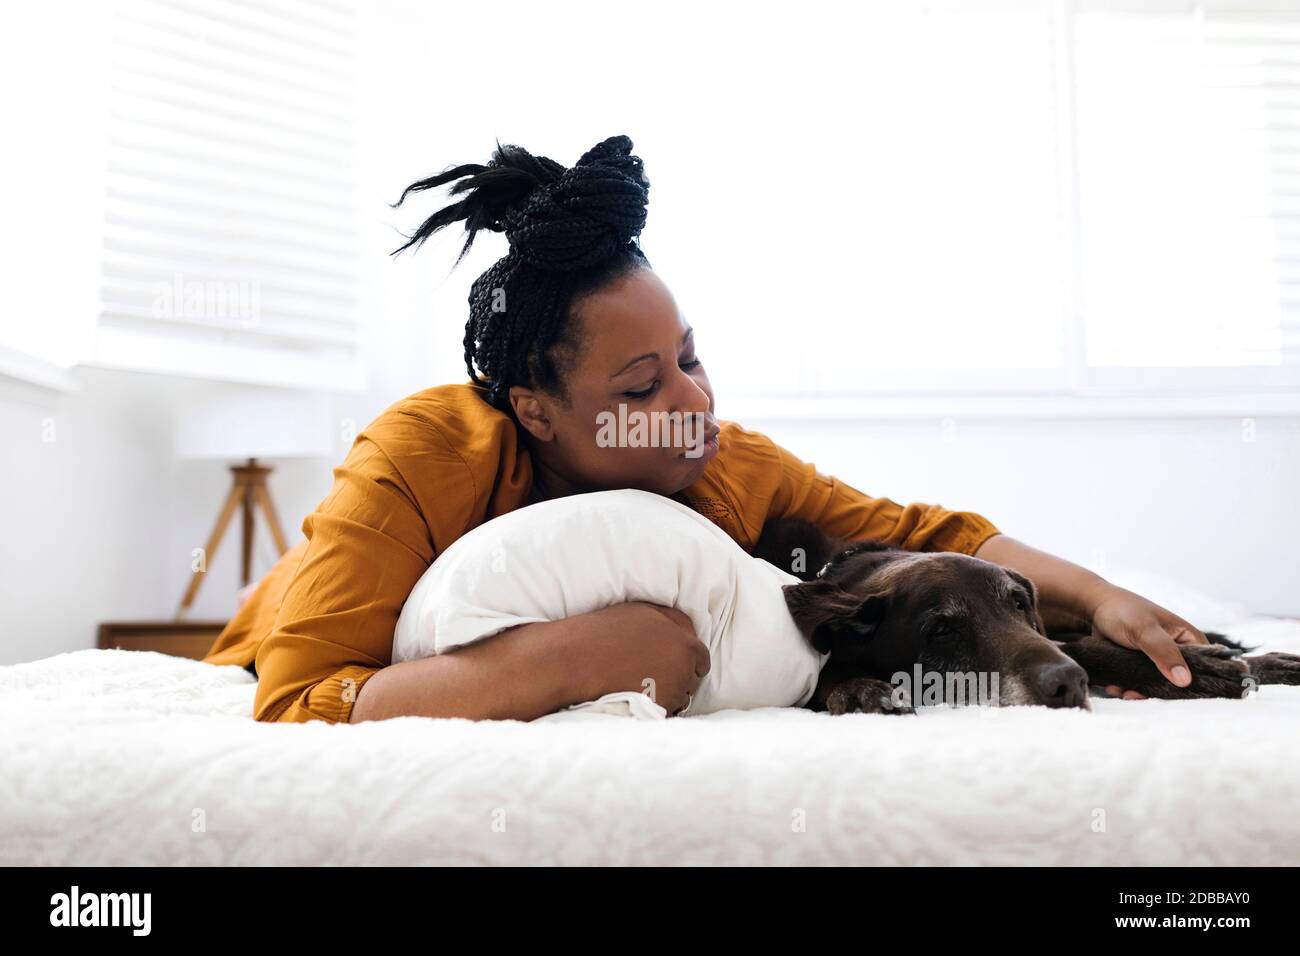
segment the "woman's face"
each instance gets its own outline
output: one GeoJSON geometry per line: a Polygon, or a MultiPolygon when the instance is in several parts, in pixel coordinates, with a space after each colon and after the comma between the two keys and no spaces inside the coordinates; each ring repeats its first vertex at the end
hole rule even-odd
{"type": "Polygon", "coordinates": [[[545,392],[516,386],[509,390],[516,416],[532,437],[533,458],[568,486],[567,491],[636,488],[670,496],[695,482],[719,450],[712,388],[696,352],[693,331],[679,312],[669,289],[650,268],[637,269],[580,301],[575,318],[582,347],[566,377],[568,405],[545,392]]]}

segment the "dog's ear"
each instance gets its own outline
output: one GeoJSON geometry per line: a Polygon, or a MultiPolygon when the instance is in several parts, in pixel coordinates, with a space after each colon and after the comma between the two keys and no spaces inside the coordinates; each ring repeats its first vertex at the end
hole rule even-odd
{"type": "Polygon", "coordinates": [[[1028,592],[1030,600],[1030,613],[1040,634],[1046,634],[1044,623],[1040,613],[1037,588],[1029,578],[1007,567],[1005,572],[1028,592]]]}
{"type": "Polygon", "coordinates": [[[766,522],[752,552],[752,556],[765,560],[786,572],[806,581],[811,580],[841,542],[826,535],[818,526],[800,519],[781,518],[766,522]]]}
{"type": "Polygon", "coordinates": [[[839,640],[861,640],[870,637],[888,608],[888,594],[873,591],[864,596],[852,594],[833,582],[817,579],[812,581],[783,586],[787,604],[796,625],[818,653],[831,653],[839,640]]]}

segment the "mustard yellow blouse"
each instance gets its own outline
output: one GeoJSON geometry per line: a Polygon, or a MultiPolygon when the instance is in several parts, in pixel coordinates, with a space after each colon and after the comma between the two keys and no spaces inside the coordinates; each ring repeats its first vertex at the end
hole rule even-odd
{"type": "MultiPolygon", "coordinates": [[[[359,688],[370,676],[391,663],[391,643],[400,610],[419,577],[445,548],[479,524],[528,504],[532,478],[530,456],[511,418],[487,404],[486,390],[469,381],[427,389],[393,404],[359,435],[341,466],[335,468],[333,489],[301,526],[307,539],[286,552],[215,641],[205,660],[214,664],[253,665],[258,678],[253,715],[259,720],[347,722],[359,688]]],[[[747,551],[751,551],[766,520],[790,516],[813,522],[835,537],[881,539],[910,550],[974,552],[999,530],[983,516],[920,503],[901,505],[885,497],[874,498],[816,470],[762,434],[723,420],[719,451],[695,483],[674,497],[715,523],[747,551]]]]}

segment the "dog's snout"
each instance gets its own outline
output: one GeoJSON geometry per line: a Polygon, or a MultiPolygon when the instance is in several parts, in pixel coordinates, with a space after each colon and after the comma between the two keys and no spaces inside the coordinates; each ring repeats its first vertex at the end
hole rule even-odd
{"type": "Polygon", "coordinates": [[[1067,658],[1063,660],[1051,662],[1040,666],[1034,676],[1034,684],[1044,705],[1051,707],[1086,707],[1088,688],[1086,672],[1074,661],[1067,658]]]}

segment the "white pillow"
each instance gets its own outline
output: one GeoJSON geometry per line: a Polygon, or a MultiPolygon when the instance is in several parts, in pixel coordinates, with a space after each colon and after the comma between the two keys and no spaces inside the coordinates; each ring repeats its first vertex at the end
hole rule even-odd
{"type": "MultiPolygon", "coordinates": [[[[524,507],[488,521],[461,537],[441,554],[416,584],[401,613],[394,636],[393,663],[444,653],[519,624],[559,620],[629,601],[644,601],[678,608],[688,615],[711,655],[711,669],[694,695],[688,714],[699,715],[725,709],[804,705],[811,696],[826,657],[814,651],[797,629],[786,607],[781,587],[799,579],[747,553],[710,520],[665,496],[629,489],[567,496],[524,507]]],[[[638,716],[664,716],[663,707],[647,708],[629,692],[623,707],[583,705],[577,707],[638,716]]]]}

